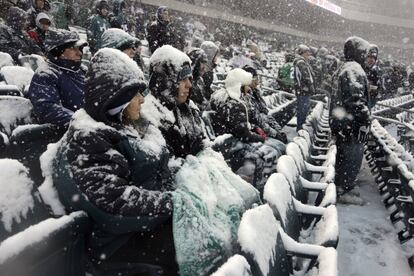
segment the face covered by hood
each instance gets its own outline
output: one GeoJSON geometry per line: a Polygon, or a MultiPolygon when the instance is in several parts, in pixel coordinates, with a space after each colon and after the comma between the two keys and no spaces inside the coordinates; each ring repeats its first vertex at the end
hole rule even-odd
{"type": "Polygon", "coordinates": [[[20,31],[26,28],[28,18],[28,14],[23,10],[17,7],[10,7],[8,12],[7,21],[7,25],[11,28],[17,31],[20,31]]]}
{"type": "Polygon", "coordinates": [[[161,23],[162,24],[167,24],[170,22],[165,21],[163,17],[163,13],[170,10],[168,8],[167,6],[160,6],[157,10],[156,15],[157,21],[161,23]]]}
{"type": "Polygon", "coordinates": [[[106,8],[109,12],[109,5],[107,1],[106,0],[102,0],[97,2],[95,8],[95,12],[100,15],[101,14],[101,10],[104,8],[106,8]]]}
{"type": "Polygon", "coordinates": [[[216,64],[215,65],[214,60],[219,54],[219,48],[214,42],[210,41],[205,41],[201,44],[200,48],[206,53],[208,61],[208,65],[210,69],[211,69],[215,68],[216,64]]]}
{"type": "Polygon", "coordinates": [[[154,97],[161,101],[162,104],[171,110],[176,106],[176,100],[175,98],[177,94],[179,81],[192,76],[191,65],[191,60],[186,54],[175,48],[169,45],[164,45],[156,50],[150,58],[150,78],[149,87],[154,97]]]}
{"type": "Polygon", "coordinates": [[[200,67],[202,63],[208,63],[208,59],[207,56],[203,50],[199,48],[192,48],[188,54],[192,62],[192,67],[193,75],[194,79],[198,79],[196,78],[200,77],[200,67]]]}
{"type": "Polygon", "coordinates": [[[98,51],[93,57],[86,76],[85,100],[84,109],[89,115],[97,121],[102,122],[108,125],[115,126],[120,124],[119,116],[110,116],[107,111],[121,107],[125,107],[137,93],[145,91],[147,87],[143,72],[139,68],[135,62],[125,54],[118,50],[106,48],[98,51]]]}
{"type": "Polygon", "coordinates": [[[354,61],[358,63],[362,66],[364,67],[365,62],[370,45],[367,41],[359,37],[351,37],[346,40],[344,47],[344,52],[345,60],[348,61],[354,61]]]}
{"type": "Polygon", "coordinates": [[[41,21],[42,20],[49,20],[47,21],[51,22],[50,17],[45,13],[39,13],[36,18],[36,26],[40,29],[42,28],[41,21]]]}

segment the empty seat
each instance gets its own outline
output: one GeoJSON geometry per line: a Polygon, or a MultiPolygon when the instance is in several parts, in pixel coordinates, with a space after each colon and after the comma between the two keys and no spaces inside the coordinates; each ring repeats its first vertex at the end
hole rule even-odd
{"type": "Polygon", "coordinates": [[[0,96],[14,96],[23,97],[23,95],[20,89],[15,85],[4,84],[0,84],[0,96]]]}
{"type": "Polygon", "coordinates": [[[0,73],[7,84],[11,85],[15,85],[20,89],[18,90],[23,91],[28,87],[29,87],[32,78],[34,74],[34,71],[30,69],[24,67],[18,66],[5,66],[0,69],[0,73]]]}
{"type": "Polygon", "coordinates": [[[29,124],[33,122],[32,115],[32,110],[33,108],[30,100],[26,99],[22,97],[10,96],[0,96],[0,132],[2,132],[9,136],[10,136],[12,132],[18,125],[22,125],[29,124]]]}

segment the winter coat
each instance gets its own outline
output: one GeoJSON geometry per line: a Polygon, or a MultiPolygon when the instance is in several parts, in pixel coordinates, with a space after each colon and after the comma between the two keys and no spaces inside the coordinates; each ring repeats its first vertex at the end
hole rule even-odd
{"type": "MultiPolygon", "coordinates": [[[[64,29],[69,30],[69,24],[74,15],[74,9],[72,5],[61,2],[55,1],[57,2],[53,2],[54,9],[55,11],[53,14],[54,19],[55,27],[59,29],[64,29]]],[[[78,15],[75,16],[78,17],[78,15]]]]}
{"type": "Polygon", "coordinates": [[[36,23],[36,18],[40,12],[47,12],[50,10],[50,6],[49,1],[45,0],[44,1],[44,7],[41,9],[37,8],[35,5],[36,0],[32,0],[32,5],[28,11],[27,10],[29,22],[28,29],[32,29],[36,28],[37,24],[36,23]]]}
{"type": "Polygon", "coordinates": [[[173,27],[171,23],[166,22],[162,22],[158,20],[148,23],[147,30],[147,38],[150,51],[154,53],[156,49],[160,48],[164,45],[170,45],[178,49],[182,50],[180,43],[179,38],[175,32],[173,27]]]}
{"type": "Polygon", "coordinates": [[[367,126],[370,124],[370,116],[368,106],[369,100],[369,85],[367,77],[362,67],[365,60],[365,55],[367,47],[365,47],[366,41],[357,37],[353,37],[348,39],[345,44],[344,51],[346,61],[338,70],[333,79],[333,89],[330,119],[330,123],[333,135],[337,136],[338,140],[348,141],[358,137],[360,127],[367,126]]]}
{"type": "Polygon", "coordinates": [[[114,3],[113,10],[113,14],[109,16],[109,20],[111,27],[112,28],[116,28],[121,29],[125,31],[128,31],[128,29],[125,15],[123,11],[124,6],[125,8],[125,4],[124,0],[115,0],[114,3]]]}
{"type": "Polygon", "coordinates": [[[278,73],[278,77],[280,84],[283,87],[281,88],[288,91],[288,92],[292,90],[294,85],[294,69],[293,62],[287,62],[279,69],[278,73]]]}
{"type": "Polygon", "coordinates": [[[39,14],[36,19],[36,28],[29,31],[28,32],[29,37],[41,48],[44,53],[45,51],[45,47],[44,43],[46,35],[46,33],[45,31],[41,29],[40,21],[43,19],[47,19],[50,20],[50,18],[44,13],[39,13],[39,14]]]}
{"type": "Polygon", "coordinates": [[[50,123],[67,128],[68,125],[74,112],[83,106],[84,98],[84,73],[79,64],[60,59],[50,58],[46,67],[42,67],[37,70],[32,79],[29,90],[28,95],[34,107],[34,112],[40,123],[50,123]]]}
{"type": "Polygon", "coordinates": [[[42,51],[38,45],[31,40],[28,34],[23,30],[27,15],[24,11],[20,9],[15,7],[11,7],[8,14],[7,21],[7,25],[0,23],[0,51],[10,54],[15,62],[18,63],[18,55],[26,55],[35,54],[42,55],[42,51]]]}
{"type": "Polygon", "coordinates": [[[197,106],[200,111],[204,111],[208,105],[209,99],[209,95],[207,95],[204,80],[200,72],[201,63],[207,62],[207,57],[204,51],[198,48],[194,48],[194,49],[190,51],[189,56],[192,62],[192,67],[193,79],[191,93],[191,99],[197,106]]]}
{"type": "Polygon", "coordinates": [[[168,165],[169,155],[163,138],[159,130],[147,122],[142,120],[136,125],[127,126],[107,113],[108,106],[125,97],[129,100],[146,86],[142,72],[138,68],[125,54],[113,49],[105,49],[98,52],[93,59],[87,75],[87,83],[84,108],[75,113],[70,127],[60,144],[56,160],[61,163],[56,167],[55,178],[62,181],[55,181],[61,199],[67,208],[85,210],[95,222],[94,231],[91,238],[92,250],[109,250],[107,257],[123,244],[133,233],[140,232],[156,231],[161,224],[171,223],[172,202],[170,193],[166,192],[172,189],[172,180],[168,165]],[[75,203],[65,199],[65,186],[74,184],[86,199],[75,203]],[[111,223],[115,219],[120,223],[111,223]],[[120,54],[125,55],[120,59],[120,54]],[[115,64],[109,64],[108,60],[115,64]]]}
{"type": "Polygon", "coordinates": [[[253,126],[249,114],[249,105],[242,99],[241,86],[250,84],[252,77],[250,73],[248,73],[241,69],[235,69],[228,73],[226,80],[226,87],[218,91],[213,94],[210,102],[211,110],[215,112],[211,115],[213,128],[216,135],[231,134],[236,138],[243,142],[263,142],[264,138],[252,131],[253,126]]]}
{"type": "Polygon", "coordinates": [[[315,94],[315,83],[312,68],[308,62],[301,56],[297,55],[294,61],[295,87],[296,95],[301,96],[310,96],[315,94]]]}
{"type": "MultiPolygon", "coordinates": [[[[203,127],[204,127],[202,119],[197,108],[191,100],[191,92],[186,102],[181,104],[177,104],[175,99],[178,89],[178,85],[177,81],[179,72],[182,70],[183,66],[188,66],[192,63],[189,57],[182,52],[168,45],[162,47],[157,49],[153,54],[150,60],[150,80],[149,87],[156,103],[154,105],[158,113],[164,114],[166,113],[171,114],[170,119],[166,120],[162,120],[160,128],[165,138],[170,151],[175,157],[184,157],[190,154],[195,155],[203,149],[205,136],[203,127]]],[[[164,118],[164,115],[159,116],[164,118]]]]}
{"type": "Polygon", "coordinates": [[[215,67],[214,60],[219,53],[219,48],[214,42],[210,41],[205,41],[201,44],[200,48],[206,53],[208,61],[208,65],[209,69],[203,76],[203,79],[205,87],[204,89],[207,100],[210,100],[210,98],[214,91],[211,88],[212,82],[213,84],[214,76],[213,70],[215,67]]]}
{"type": "Polygon", "coordinates": [[[103,33],[109,28],[110,28],[110,24],[107,18],[104,17],[99,14],[95,14],[92,18],[91,17],[87,28],[87,40],[91,49],[94,53],[98,48],[96,47],[98,47],[97,43],[98,43],[103,33]]]}

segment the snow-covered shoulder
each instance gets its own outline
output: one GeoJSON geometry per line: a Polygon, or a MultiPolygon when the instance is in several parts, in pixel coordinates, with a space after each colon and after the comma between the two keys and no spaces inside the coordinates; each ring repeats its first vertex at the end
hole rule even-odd
{"type": "Polygon", "coordinates": [[[33,181],[28,176],[28,169],[16,160],[8,159],[0,159],[0,180],[2,191],[0,194],[0,208],[1,220],[6,230],[11,231],[13,222],[19,223],[22,217],[26,218],[27,214],[34,206],[34,200],[32,195],[33,187],[33,181]]]}

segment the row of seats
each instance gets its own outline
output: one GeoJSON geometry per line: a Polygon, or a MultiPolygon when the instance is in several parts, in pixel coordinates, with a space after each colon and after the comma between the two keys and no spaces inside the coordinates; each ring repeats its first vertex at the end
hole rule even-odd
{"type": "Polygon", "coordinates": [[[303,130],[299,131],[299,136],[286,146],[286,154],[278,159],[277,172],[271,175],[266,183],[263,196],[265,204],[249,210],[243,214],[238,233],[238,239],[241,249],[241,255],[236,254],[212,275],[221,276],[236,275],[230,273],[237,271],[237,275],[305,275],[337,275],[337,253],[335,249],[338,243],[338,220],[336,206],[336,188],[334,183],[336,146],[330,144],[330,135],[328,125],[328,111],[323,103],[318,103],[309,116],[303,130]]]}
{"type": "MultiPolygon", "coordinates": [[[[406,242],[414,237],[414,173],[414,159],[411,153],[398,143],[376,119],[372,123],[370,139],[366,142],[365,149],[366,158],[373,174],[384,203],[387,208],[390,212],[390,221],[395,224],[402,221],[402,227],[398,234],[398,237],[401,243],[406,242]]],[[[414,255],[409,259],[414,260],[414,255]]]]}
{"type": "Polygon", "coordinates": [[[399,113],[395,111],[397,110],[396,109],[392,109],[386,106],[399,107],[412,107],[414,104],[414,97],[411,93],[410,95],[406,95],[389,99],[380,101],[373,107],[371,111],[373,115],[380,115],[384,114],[386,115],[399,113]]]}

